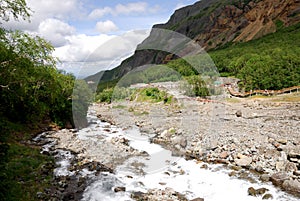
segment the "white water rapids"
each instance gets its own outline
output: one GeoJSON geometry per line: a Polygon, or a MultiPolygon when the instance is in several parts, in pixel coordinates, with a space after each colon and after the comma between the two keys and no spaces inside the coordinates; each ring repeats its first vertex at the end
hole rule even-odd
{"type": "MultiPolygon", "coordinates": [[[[81,130],[77,133],[80,139],[90,140],[96,142],[99,135],[108,138],[117,137],[124,137],[130,140],[129,145],[138,150],[147,152],[150,156],[145,156],[133,157],[127,160],[124,164],[117,167],[114,174],[108,173],[102,173],[98,176],[93,176],[89,179],[93,182],[85,189],[82,201],[123,201],[132,200],[130,197],[131,192],[136,191],[146,192],[150,189],[158,188],[159,189],[171,188],[180,193],[185,195],[188,199],[202,198],[206,201],[222,201],[226,200],[237,201],[251,201],[262,200],[262,196],[258,197],[249,196],[247,191],[249,187],[260,188],[264,187],[270,190],[267,192],[273,195],[273,200],[282,201],[297,201],[298,199],[281,191],[269,183],[250,183],[249,181],[238,179],[228,176],[228,174],[231,170],[227,169],[221,165],[214,165],[206,164],[209,168],[200,168],[204,164],[193,160],[188,161],[180,157],[174,157],[170,151],[166,150],[160,146],[149,142],[149,137],[141,135],[138,128],[134,128],[123,130],[115,126],[110,125],[97,119],[95,112],[91,111],[88,117],[92,124],[87,128],[81,130]],[[114,187],[126,187],[126,192],[114,192],[114,187]],[[111,132],[102,132],[109,125],[111,132]]],[[[72,172],[67,173],[67,167],[71,164],[67,161],[72,157],[68,154],[62,159],[57,162],[62,166],[55,170],[55,174],[61,175],[72,174],[72,172]]]]}

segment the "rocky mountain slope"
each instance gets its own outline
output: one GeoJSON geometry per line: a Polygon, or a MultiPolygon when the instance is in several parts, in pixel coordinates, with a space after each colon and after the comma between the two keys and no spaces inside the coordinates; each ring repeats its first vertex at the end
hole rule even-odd
{"type": "MultiPolygon", "coordinates": [[[[202,0],[192,5],[176,10],[167,23],[154,25],[153,29],[166,29],[174,31],[187,36],[195,41],[207,50],[218,48],[232,43],[245,42],[259,38],[270,33],[276,32],[278,27],[283,26],[288,26],[296,24],[300,22],[300,0],[212,0],[202,0]]],[[[148,50],[136,50],[134,55],[125,60],[116,68],[110,71],[101,72],[87,78],[85,80],[93,80],[97,83],[101,77],[101,81],[116,79],[121,77],[136,67],[148,64],[161,64],[170,53],[160,51],[148,50]]],[[[149,41],[155,40],[156,34],[151,34],[142,44],[143,45],[149,41]]]]}

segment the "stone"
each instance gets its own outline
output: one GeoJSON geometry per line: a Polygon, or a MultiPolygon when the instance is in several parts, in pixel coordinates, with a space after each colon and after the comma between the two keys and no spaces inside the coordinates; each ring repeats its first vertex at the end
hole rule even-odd
{"type": "Polygon", "coordinates": [[[260,176],[260,180],[264,182],[269,182],[270,180],[270,176],[268,174],[264,174],[260,176]]]}
{"type": "Polygon", "coordinates": [[[208,165],[206,164],[204,164],[200,167],[203,169],[208,169],[208,165]]]}
{"type": "Polygon", "coordinates": [[[268,189],[264,188],[254,189],[256,188],[250,187],[248,189],[248,195],[252,196],[256,196],[254,197],[259,196],[264,194],[268,191],[270,191],[268,189]]]}
{"type": "Polygon", "coordinates": [[[292,150],[293,151],[290,151],[289,155],[288,153],[289,158],[296,158],[300,159],[300,151],[296,151],[292,150]]]}
{"type": "Polygon", "coordinates": [[[266,194],[261,198],[264,200],[274,199],[272,198],[274,197],[270,194],[266,194]]]}
{"type": "Polygon", "coordinates": [[[180,146],[183,148],[186,148],[187,144],[187,140],[186,139],[182,139],[180,142],[180,146]]]}
{"type": "Polygon", "coordinates": [[[242,117],[242,113],[241,110],[239,110],[235,113],[237,117],[242,117]]]}
{"type": "Polygon", "coordinates": [[[227,151],[224,151],[220,153],[219,157],[223,159],[226,159],[229,155],[227,151]]]}
{"type": "Polygon", "coordinates": [[[191,201],[204,201],[204,199],[202,198],[197,198],[190,200],[191,201]]]}
{"type": "Polygon", "coordinates": [[[249,187],[248,190],[248,195],[253,196],[257,196],[256,191],[253,187],[249,187]]]}
{"type": "Polygon", "coordinates": [[[284,138],[285,139],[278,139],[277,142],[281,144],[286,145],[288,141],[288,140],[284,138]]]}
{"type": "Polygon", "coordinates": [[[263,173],[265,171],[263,167],[259,165],[255,167],[255,171],[257,171],[259,173],[263,173]]]}
{"type": "Polygon", "coordinates": [[[287,162],[285,166],[285,171],[287,172],[291,172],[292,173],[298,170],[297,165],[296,164],[291,162],[287,162]]]}
{"type": "Polygon", "coordinates": [[[114,192],[117,192],[115,193],[120,192],[125,192],[126,190],[126,188],[124,187],[115,187],[114,190],[114,192]]]}
{"type": "Polygon", "coordinates": [[[252,162],[252,158],[245,156],[242,157],[234,160],[236,164],[237,165],[243,167],[249,166],[252,162]]]}
{"type": "Polygon", "coordinates": [[[293,174],[297,176],[300,176],[300,171],[295,171],[293,174]]]}
{"type": "Polygon", "coordinates": [[[287,191],[293,193],[300,194],[300,182],[296,180],[285,180],[283,183],[282,187],[287,191]]]}
{"type": "Polygon", "coordinates": [[[270,179],[275,186],[281,186],[285,180],[288,180],[289,178],[288,174],[285,172],[278,172],[274,174],[270,177],[270,179]]]}
{"type": "Polygon", "coordinates": [[[264,188],[260,188],[256,190],[256,192],[258,195],[262,195],[266,193],[268,191],[270,191],[268,189],[264,188]]]}
{"type": "Polygon", "coordinates": [[[276,163],[276,170],[279,171],[283,171],[285,168],[285,162],[281,161],[277,162],[276,163]]]}
{"type": "Polygon", "coordinates": [[[144,200],[144,198],[146,194],[142,192],[138,191],[139,192],[134,192],[131,194],[131,198],[137,200],[144,200]]]}

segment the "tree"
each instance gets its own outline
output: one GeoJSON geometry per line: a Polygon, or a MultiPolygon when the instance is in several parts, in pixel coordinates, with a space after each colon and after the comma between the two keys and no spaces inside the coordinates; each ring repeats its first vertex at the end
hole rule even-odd
{"type": "MultiPolygon", "coordinates": [[[[25,20],[29,20],[31,10],[28,8],[25,0],[1,0],[0,5],[0,19],[2,19],[4,21],[9,21],[12,16],[15,20],[17,20],[21,18],[25,20]]],[[[1,21],[0,23],[1,25],[1,21]]]]}

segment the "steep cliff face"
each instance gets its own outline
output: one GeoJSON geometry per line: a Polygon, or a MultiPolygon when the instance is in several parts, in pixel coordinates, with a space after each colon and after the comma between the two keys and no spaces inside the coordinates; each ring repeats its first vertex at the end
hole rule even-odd
{"type": "Polygon", "coordinates": [[[154,28],[164,28],[176,31],[196,40],[200,45],[206,49],[214,48],[225,44],[229,42],[243,42],[259,38],[265,35],[277,31],[277,25],[282,23],[285,26],[289,26],[300,21],[300,0],[233,0],[217,1],[219,0],[207,1],[204,0],[199,2],[194,5],[183,8],[175,12],[167,24],[155,25],[154,28]]]}
{"type": "MultiPolygon", "coordinates": [[[[192,5],[177,10],[166,24],[162,24],[154,25],[153,28],[171,30],[187,36],[197,42],[199,45],[208,50],[220,47],[229,43],[244,42],[262,37],[267,34],[272,33],[282,26],[289,26],[300,22],[300,0],[202,0],[192,5]]],[[[108,73],[111,76],[104,76],[105,80],[118,78],[135,68],[147,64],[158,64],[164,62],[169,53],[150,50],[137,50],[133,56],[122,62],[122,64],[108,73]]],[[[144,46],[147,41],[159,40],[155,34],[151,35],[144,42],[144,46]]],[[[87,79],[95,80],[98,75],[87,79]]]]}

